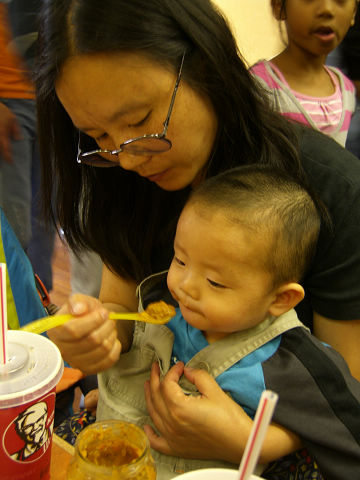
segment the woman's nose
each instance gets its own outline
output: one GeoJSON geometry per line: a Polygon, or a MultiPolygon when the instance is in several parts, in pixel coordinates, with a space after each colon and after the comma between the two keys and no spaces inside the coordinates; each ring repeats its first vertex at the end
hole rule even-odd
{"type": "Polygon", "coordinates": [[[118,162],[121,167],[126,170],[134,170],[138,169],[141,165],[146,163],[152,156],[148,154],[135,154],[135,155],[125,148],[123,143],[125,138],[119,138],[118,134],[113,134],[109,139],[111,138],[111,145],[110,150],[116,150],[122,148],[122,150],[113,160],[118,162]]]}
{"type": "Polygon", "coordinates": [[[118,154],[118,160],[121,167],[126,170],[136,170],[142,165],[148,162],[151,157],[149,154],[135,155],[125,151],[124,151],[118,154]]]}

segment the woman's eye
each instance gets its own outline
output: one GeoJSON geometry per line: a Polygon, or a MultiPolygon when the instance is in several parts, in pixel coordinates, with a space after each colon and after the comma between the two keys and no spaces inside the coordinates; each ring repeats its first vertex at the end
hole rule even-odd
{"type": "Polygon", "coordinates": [[[221,284],[210,279],[208,279],[209,284],[214,287],[217,288],[222,288],[222,289],[226,288],[225,286],[221,284]]]}
{"type": "Polygon", "coordinates": [[[132,127],[139,127],[143,125],[147,121],[151,114],[151,109],[144,118],[138,122],[134,124],[130,124],[127,126],[132,127]]]}

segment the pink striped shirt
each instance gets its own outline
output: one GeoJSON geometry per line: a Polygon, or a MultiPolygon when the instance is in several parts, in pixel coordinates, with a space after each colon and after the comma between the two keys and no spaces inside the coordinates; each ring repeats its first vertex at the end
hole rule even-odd
{"type": "Polygon", "coordinates": [[[312,97],[292,90],[280,70],[270,61],[262,60],[251,67],[251,71],[260,82],[269,92],[275,107],[286,116],[292,119],[310,126],[315,129],[323,132],[332,137],[344,146],[352,115],[355,109],[355,88],[351,81],[337,68],[324,66],[329,74],[335,86],[335,92],[331,96],[323,97],[312,97]]]}

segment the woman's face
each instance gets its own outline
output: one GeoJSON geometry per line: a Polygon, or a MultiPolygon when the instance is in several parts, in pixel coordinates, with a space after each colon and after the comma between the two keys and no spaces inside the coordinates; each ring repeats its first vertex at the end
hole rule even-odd
{"type": "MultiPolygon", "coordinates": [[[[56,83],[56,91],[60,101],[72,120],[76,128],[95,139],[100,148],[113,150],[126,140],[147,134],[161,133],[168,110],[177,76],[177,72],[171,72],[139,54],[126,53],[99,54],[76,56],[67,60],[62,68],[56,83]]],[[[135,156],[125,152],[113,157],[113,161],[125,169],[133,171],[155,183],[165,190],[174,191],[195,183],[201,179],[202,172],[210,156],[217,132],[217,119],[213,108],[208,98],[194,91],[182,79],[178,89],[166,137],[172,141],[172,148],[167,152],[158,154],[135,156]]]]}

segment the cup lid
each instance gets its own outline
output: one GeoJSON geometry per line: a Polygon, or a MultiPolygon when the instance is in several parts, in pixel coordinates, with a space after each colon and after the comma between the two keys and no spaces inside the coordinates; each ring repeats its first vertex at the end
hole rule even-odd
{"type": "Polygon", "coordinates": [[[8,338],[8,362],[4,365],[0,365],[0,408],[5,408],[14,407],[29,402],[34,399],[40,397],[49,391],[57,384],[61,377],[63,370],[63,361],[59,350],[56,345],[47,338],[43,336],[28,332],[17,330],[10,330],[7,332],[8,338]]]}

